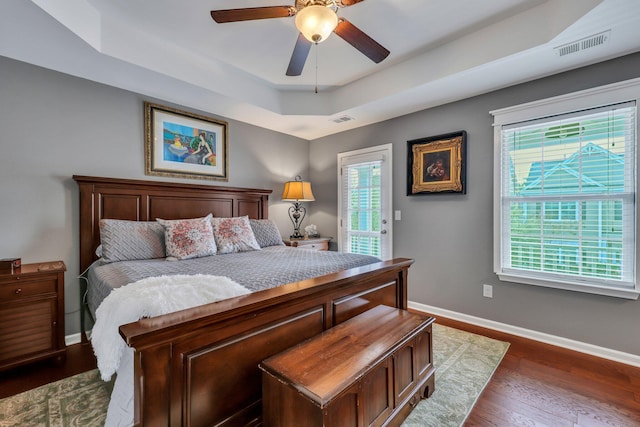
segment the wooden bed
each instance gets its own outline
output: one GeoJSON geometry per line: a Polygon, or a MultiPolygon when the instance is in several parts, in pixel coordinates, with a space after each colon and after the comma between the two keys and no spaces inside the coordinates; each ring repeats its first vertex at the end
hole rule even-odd
{"type": "MultiPolygon", "coordinates": [[[[120,333],[128,345],[134,349],[134,376],[135,424],[149,426],[212,426],[261,425],[261,379],[258,362],[373,307],[381,304],[407,309],[407,272],[414,260],[399,258],[339,272],[169,314],[120,326],[120,333]]],[[[95,250],[99,243],[99,219],[106,218],[146,221],[161,218],[171,219],[201,217],[211,212],[215,217],[247,216],[258,219],[267,218],[269,190],[74,176],[80,191],[80,267],[82,272],[96,259],[95,250]]]]}

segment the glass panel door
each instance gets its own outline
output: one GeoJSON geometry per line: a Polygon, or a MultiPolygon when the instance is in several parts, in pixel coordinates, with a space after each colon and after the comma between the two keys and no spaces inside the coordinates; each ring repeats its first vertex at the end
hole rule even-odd
{"type": "Polygon", "coordinates": [[[390,216],[392,208],[391,182],[391,143],[383,146],[339,154],[339,191],[340,195],[339,212],[340,221],[339,228],[339,247],[341,251],[346,252],[370,255],[389,260],[392,256],[392,230],[390,216]]]}

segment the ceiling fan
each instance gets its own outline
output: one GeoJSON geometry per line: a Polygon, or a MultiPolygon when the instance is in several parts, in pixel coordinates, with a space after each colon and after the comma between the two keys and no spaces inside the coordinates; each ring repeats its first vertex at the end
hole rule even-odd
{"type": "Polygon", "coordinates": [[[223,23],[274,18],[295,17],[296,26],[300,32],[296,43],[286,72],[286,76],[297,76],[301,75],[312,44],[322,42],[333,32],[350,44],[374,62],[379,63],[389,55],[389,51],[355,26],[345,19],[337,15],[338,8],[351,6],[365,0],[295,0],[295,6],[274,6],[219,10],[211,11],[212,19],[218,23],[223,23]]]}

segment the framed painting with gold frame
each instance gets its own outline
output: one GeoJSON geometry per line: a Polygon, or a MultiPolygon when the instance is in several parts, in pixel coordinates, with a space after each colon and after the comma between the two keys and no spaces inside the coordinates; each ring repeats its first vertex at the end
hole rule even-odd
{"type": "Polygon", "coordinates": [[[147,175],[187,178],[207,179],[221,181],[228,181],[228,122],[151,103],[145,102],[145,171],[147,175]]]}
{"type": "Polygon", "coordinates": [[[407,190],[407,195],[414,195],[444,193],[466,193],[465,176],[466,163],[465,159],[466,131],[460,131],[452,133],[408,141],[407,190]]]}

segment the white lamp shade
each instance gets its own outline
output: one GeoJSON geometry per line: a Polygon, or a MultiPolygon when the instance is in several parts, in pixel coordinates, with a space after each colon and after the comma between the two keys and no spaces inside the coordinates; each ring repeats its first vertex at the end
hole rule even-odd
{"type": "Polygon", "coordinates": [[[319,5],[311,5],[297,12],[295,19],[296,26],[306,39],[314,43],[318,43],[326,39],[336,27],[338,23],[338,16],[333,10],[325,6],[319,5]]]}

